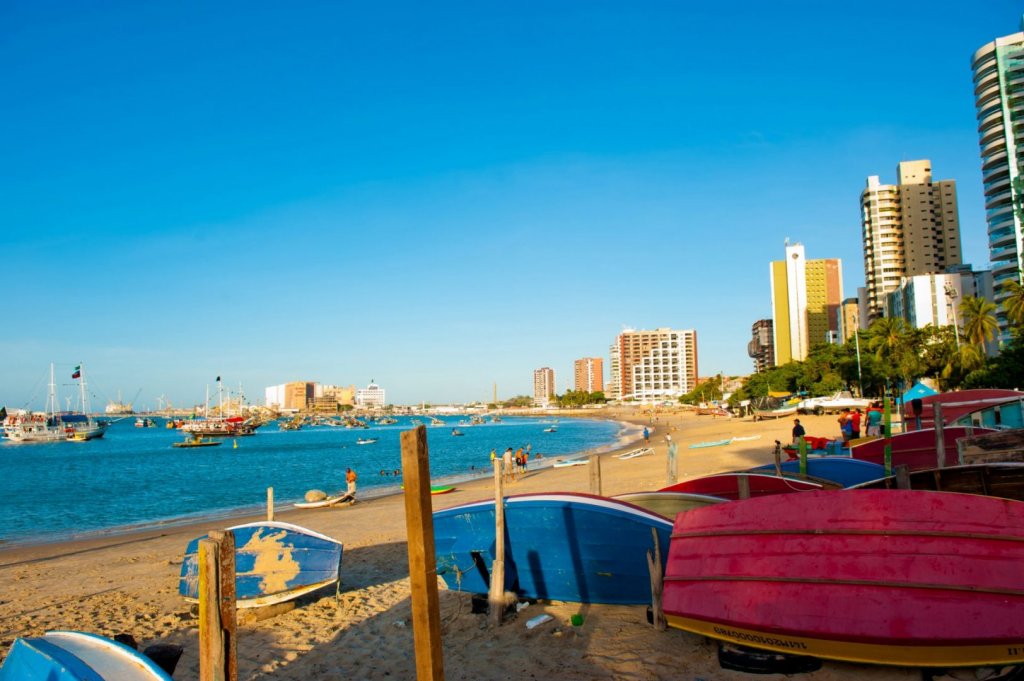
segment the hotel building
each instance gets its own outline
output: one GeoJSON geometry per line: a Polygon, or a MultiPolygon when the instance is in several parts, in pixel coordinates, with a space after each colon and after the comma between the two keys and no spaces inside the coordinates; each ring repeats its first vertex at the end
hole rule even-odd
{"type": "Polygon", "coordinates": [[[693,390],[697,383],[697,338],[695,330],[674,330],[666,328],[660,328],[652,331],[624,330],[615,340],[610,349],[613,393],[607,396],[611,399],[631,399],[642,402],[648,402],[675,398],[693,390]]]}
{"type": "Polygon", "coordinates": [[[961,265],[946,273],[922,275],[902,278],[898,288],[886,295],[886,316],[901,318],[914,328],[923,328],[930,325],[939,326],[956,325],[962,336],[963,320],[959,313],[959,306],[964,297],[979,297],[992,299],[992,273],[988,271],[973,272],[968,265],[961,265]]]}
{"type": "Polygon", "coordinates": [[[881,184],[878,176],[870,176],[861,195],[862,231],[866,288],[868,299],[868,323],[884,315],[885,294],[897,289],[903,277],[944,272],[949,267],[961,263],[961,255],[956,186],[954,180],[932,181],[931,164],[928,160],[900,162],[897,168],[898,183],[894,185],[881,184]]]}
{"type": "Polygon", "coordinates": [[[548,406],[552,398],[556,393],[555,378],[554,371],[549,368],[546,367],[537,369],[533,372],[534,382],[534,402],[535,406],[544,407],[548,406]]]}
{"type": "Polygon", "coordinates": [[[294,411],[304,410],[313,402],[315,395],[315,383],[297,381],[265,388],[265,406],[272,409],[294,411]]]}
{"type": "Polygon", "coordinates": [[[1021,270],[1024,265],[1022,253],[1022,219],[1018,211],[1022,205],[1021,173],[1024,160],[1024,20],[1021,32],[999,38],[976,51],[971,61],[976,106],[990,258],[1001,339],[1008,337],[1008,325],[1001,302],[1008,295],[1002,285],[1009,281],[1021,282],[1021,270]]]}
{"type": "Polygon", "coordinates": [[[748,354],[753,360],[755,373],[760,373],[775,365],[774,356],[773,323],[772,319],[762,319],[754,323],[752,327],[752,338],[748,345],[748,354]]]}
{"type": "Polygon", "coordinates": [[[575,361],[574,365],[575,385],[575,390],[591,393],[596,392],[600,392],[604,390],[603,374],[603,358],[583,358],[575,361]]]}
{"type": "Polygon", "coordinates": [[[830,342],[839,335],[838,312],[842,298],[842,268],[840,259],[806,260],[803,245],[787,243],[785,247],[785,260],[770,262],[770,275],[772,307],[774,361],[776,366],[806,359],[810,347],[830,342]]]}
{"type": "Polygon", "coordinates": [[[355,396],[355,404],[357,408],[382,408],[386,405],[385,394],[385,390],[371,380],[371,383],[365,388],[357,389],[355,396]]]}

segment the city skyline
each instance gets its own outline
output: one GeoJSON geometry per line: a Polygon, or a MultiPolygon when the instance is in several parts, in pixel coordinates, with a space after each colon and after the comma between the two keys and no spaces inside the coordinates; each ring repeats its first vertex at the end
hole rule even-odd
{"type": "Polygon", "coordinates": [[[954,3],[907,4],[887,9],[884,32],[870,15],[814,5],[814,11],[747,3],[695,9],[665,2],[636,7],[526,4],[512,9],[459,4],[444,6],[257,8],[242,4],[154,6],[7,5],[2,12],[0,53],[12,67],[0,103],[6,176],[0,194],[5,287],[17,300],[0,333],[0,405],[36,407],[52,361],[61,369],[82,363],[99,399],[131,398],[155,408],[158,397],[180,404],[199,403],[216,376],[256,398],[265,387],[296,380],[363,385],[376,378],[394,403],[489,401],[496,382],[500,399],[529,394],[531,370],[551,366],[565,391],[576,357],[601,356],[622,328],[694,328],[701,340],[701,374],[749,374],[750,324],[772,315],[763,272],[788,237],[818,258],[843,259],[845,292],[862,287],[859,197],[865,179],[912,159],[930,159],[941,177],[957,181],[963,260],[978,269],[990,267],[970,59],[978,48],[1020,29],[1019,7],[1006,1],[975,7],[954,3]],[[910,74],[888,96],[866,96],[859,82],[898,63],[910,74]]]}

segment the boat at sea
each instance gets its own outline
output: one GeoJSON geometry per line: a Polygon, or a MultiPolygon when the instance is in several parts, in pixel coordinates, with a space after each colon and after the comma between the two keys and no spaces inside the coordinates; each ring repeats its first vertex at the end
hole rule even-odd
{"type": "Polygon", "coordinates": [[[436,417],[430,417],[430,426],[447,426],[446,422],[436,417]]]}
{"type": "Polygon", "coordinates": [[[152,418],[148,417],[143,417],[139,416],[135,420],[134,426],[138,428],[149,428],[156,427],[156,423],[152,418]]]}
{"type": "Polygon", "coordinates": [[[970,667],[1020,664],[1024,642],[1024,570],[1024,503],[971,494],[909,490],[848,490],[767,497],[694,509],[676,516],[664,581],[663,606],[669,625],[733,644],[786,653],[853,662],[916,667],[970,667]]]}
{"type": "Polygon", "coordinates": [[[357,445],[366,445],[373,444],[378,442],[379,438],[359,438],[355,441],[357,445]]]}
{"type": "Polygon", "coordinates": [[[81,412],[57,412],[58,401],[54,373],[54,365],[51,363],[49,389],[45,411],[41,412],[31,412],[24,410],[16,410],[8,414],[3,423],[4,436],[12,443],[48,443],[64,441],[86,441],[102,437],[109,425],[106,421],[97,420],[89,414],[86,392],[86,384],[81,365],[77,365],[71,377],[79,380],[81,408],[81,412]]]}

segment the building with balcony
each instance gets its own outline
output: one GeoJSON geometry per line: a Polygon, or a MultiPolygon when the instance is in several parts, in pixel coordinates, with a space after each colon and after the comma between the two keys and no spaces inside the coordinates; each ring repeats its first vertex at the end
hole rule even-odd
{"type": "Polygon", "coordinates": [[[546,367],[537,369],[533,372],[534,397],[534,406],[547,407],[556,394],[555,377],[554,372],[551,368],[546,367]]]}
{"type": "Polygon", "coordinates": [[[697,338],[695,330],[678,330],[661,328],[651,331],[627,329],[618,335],[610,349],[613,393],[609,397],[613,399],[628,399],[644,402],[650,402],[676,398],[695,389],[697,382],[697,338]]]}
{"type": "Polygon", "coordinates": [[[831,342],[837,337],[839,329],[838,312],[842,298],[842,268],[840,259],[806,260],[803,244],[786,242],[784,260],[770,262],[770,273],[774,362],[776,366],[806,359],[811,347],[831,342]]]}
{"type": "Polygon", "coordinates": [[[581,358],[574,361],[574,389],[577,391],[582,391],[590,393],[604,391],[603,358],[581,358]]]}
{"type": "Polygon", "coordinates": [[[898,288],[902,278],[925,274],[942,273],[949,267],[961,263],[960,234],[955,180],[933,182],[930,160],[899,162],[897,170],[898,183],[894,185],[881,184],[878,176],[870,176],[861,195],[862,231],[866,288],[868,297],[868,323],[884,315],[885,295],[898,288]]]}
{"type": "Polygon", "coordinates": [[[990,258],[1001,340],[1009,337],[1008,323],[1001,303],[1008,296],[1003,286],[1008,281],[1023,283],[1021,273],[1023,267],[1021,213],[1023,187],[1021,177],[1024,158],[1024,19],[1021,32],[999,38],[975,51],[972,62],[975,104],[977,117],[990,258]]]}
{"type": "Polygon", "coordinates": [[[916,329],[931,326],[956,326],[958,335],[963,335],[963,319],[958,310],[965,297],[992,298],[992,273],[988,271],[975,272],[967,265],[960,265],[945,273],[921,275],[902,278],[899,287],[886,295],[886,316],[900,318],[916,329]]]}
{"type": "Polygon", "coordinates": [[[748,345],[748,354],[753,360],[755,372],[760,373],[775,366],[774,354],[773,323],[772,319],[762,319],[754,323],[752,327],[752,338],[748,345]]]}

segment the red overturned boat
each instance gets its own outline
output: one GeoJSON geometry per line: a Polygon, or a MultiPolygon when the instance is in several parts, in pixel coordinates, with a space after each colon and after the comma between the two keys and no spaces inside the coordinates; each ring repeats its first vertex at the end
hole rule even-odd
{"type": "Polygon", "coordinates": [[[664,580],[663,605],[669,625],[732,643],[786,653],[857,662],[918,667],[943,667],[1024,664],[1024,502],[973,495],[907,490],[854,490],[774,496],[694,509],[676,517],[664,580]]]}
{"type": "MultiPolygon", "coordinates": [[[[868,441],[852,446],[849,452],[852,458],[884,465],[884,452],[887,442],[892,446],[892,466],[907,465],[912,471],[932,469],[938,467],[936,448],[936,434],[933,428],[896,434],[887,440],[883,438],[868,441]]],[[[995,431],[991,429],[979,427],[948,426],[943,429],[943,439],[945,447],[945,465],[955,465],[958,461],[957,440],[967,437],[974,437],[995,431]]]]}
{"type": "Polygon", "coordinates": [[[830,489],[837,489],[842,486],[828,481],[816,481],[756,473],[730,472],[686,480],[661,489],[662,492],[678,492],[711,496],[731,500],[737,500],[744,496],[754,497],[830,489]],[[749,494],[744,495],[740,490],[743,485],[747,486],[749,494]]]}

